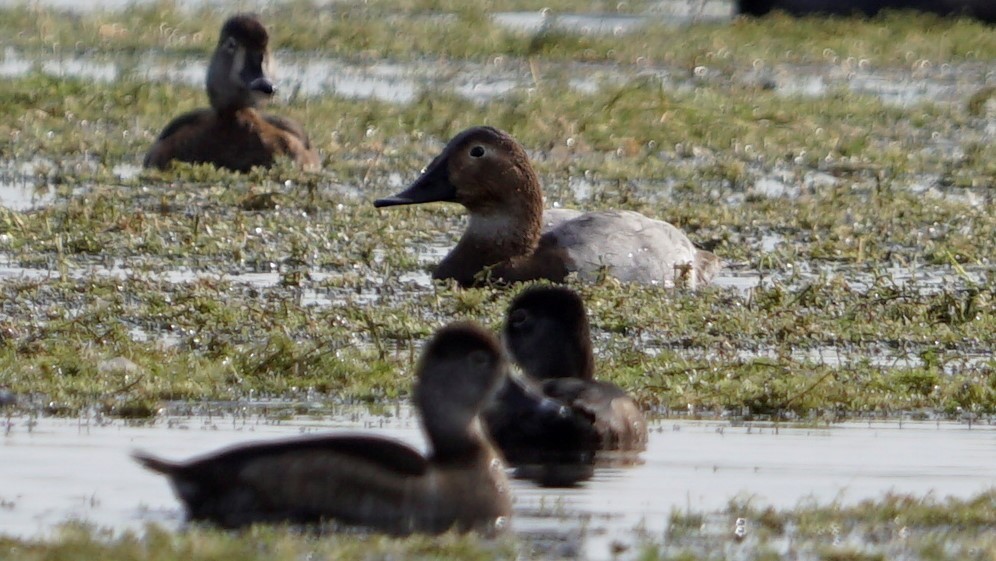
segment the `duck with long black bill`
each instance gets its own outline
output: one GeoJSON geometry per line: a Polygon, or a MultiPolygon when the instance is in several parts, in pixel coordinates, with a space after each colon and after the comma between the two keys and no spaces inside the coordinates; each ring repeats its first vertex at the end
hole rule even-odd
{"type": "Polygon", "coordinates": [[[469,212],[469,222],[457,245],[446,255],[433,272],[433,279],[453,279],[463,287],[492,283],[508,283],[541,279],[562,283],[571,272],[590,282],[607,274],[621,281],[663,286],[678,285],[692,288],[708,283],[721,266],[720,260],[712,253],[697,248],[681,230],[669,223],[626,210],[582,212],[577,210],[551,209],[544,212],[542,186],[524,148],[508,134],[492,127],[480,126],[467,129],[454,137],[414,183],[398,194],[374,201],[376,207],[419,204],[438,201],[459,203],[469,212]]]}

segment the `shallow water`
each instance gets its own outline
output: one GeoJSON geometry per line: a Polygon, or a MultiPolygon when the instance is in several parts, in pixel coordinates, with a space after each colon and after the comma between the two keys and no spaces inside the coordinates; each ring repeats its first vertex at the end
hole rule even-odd
{"type": "Polygon", "coordinates": [[[612,14],[558,14],[550,12],[543,11],[539,12],[501,12],[492,14],[493,21],[499,25],[527,33],[540,33],[553,30],[586,34],[611,34],[618,35],[632,33],[648,23],[648,19],[640,16],[612,14]]]}
{"type": "MultiPolygon", "coordinates": [[[[804,501],[853,503],[892,492],[925,495],[967,497],[989,488],[996,479],[996,426],[898,421],[842,424],[826,428],[776,428],[769,425],[732,425],[726,422],[666,421],[653,422],[650,443],[640,466],[599,470],[594,479],[576,489],[543,489],[519,480],[512,485],[515,499],[514,531],[551,555],[608,558],[613,542],[632,544],[648,540],[660,542],[672,510],[713,511],[727,506],[732,498],[775,507],[792,507],[804,501]]],[[[273,411],[287,406],[276,403],[210,416],[163,415],[153,423],[134,426],[120,420],[11,417],[3,421],[4,434],[0,439],[0,533],[18,536],[44,536],[65,521],[86,521],[119,530],[140,528],[150,521],[178,529],[182,522],[182,510],[165,480],[130,461],[129,452],[140,448],[172,459],[187,458],[231,444],[329,430],[361,430],[425,446],[410,407],[390,405],[388,415],[372,415],[357,407],[343,407],[314,416],[275,421],[273,411]]]]}
{"type": "MultiPolygon", "coordinates": [[[[608,558],[613,542],[662,541],[669,513],[676,509],[697,511],[723,508],[735,497],[786,508],[807,500],[855,502],[888,492],[970,496],[996,483],[996,427],[947,423],[854,423],[819,429],[732,426],[729,422],[657,421],[642,466],[604,470],[579,489],[551,490],[516,481],[515,531],[550,555],[608,558]]],[[[43,536],[67,520],[83,520],[121,530],[154,522],[179,529],[183,512],[164,479],[139,468],[127,455],[138,447],[172,458],[184,458],[246,440],[281,437],[319,430],[362,429],[424,445],[410,410],[399,406],[391,418],[374,417],[352,407],[318,417],[274,421],[257,406],[242,414],[227,413],[213,417],[164,415],[149,426],[88,418],[80,420],[16,417],[0,420],[0,535],[43,536]]],[[[691,78],[686,69],[640,67],[621,70],[613,64],[543,64],[541,79],[553,82],[561,77],[581,91],[655,75],[669,88],[695,88],[698,81],[760,85],[784,95],[821,97],[843,88],[903,107],[923,102],[960,104],[981,87],[996,84],[990,63],[934,67],[927,61],[910,61],[908,69],[877,69],[863,62],[830,58],[824,64],[764,66],[730,74],[716,69],[696,68],[691,78]]],[[[425,89],[441,88],[480,102],[534,88],[536,77],[526,61],[498,57],[488,62],[366,62],[277,53],[281,95],[306,97],[332,95],[409,103],[425,89]]],[[[151,79],[200,86],[205,75],[205,60],[182,60],[157,52],[119,56],[24,54],[10,48],[0,58],[0,76],[20,76],[34,71],[101,81],[151,79]]],[[[982,282],[992,272],[989,264],[959,268],[913,265],[872,273],[862,267],[790,262],[778,273],[725,269],[714,284],[746,293],[763,282],[803,283],[818,277],[838,277],[859,291],[873,285],[877,274],[887,274],[898,286],[913,285],[918,292],[930,293],[982,282]]],[[[285,274],[278,270],[256,270],[244,264],[222,264],[220,270],[167,269],[140,273],[119,262],[67,268],[70,277],[148,275],[179,284],[203,278],[221,279],[243,287],[278,287],[285,274]]],[[[21,212],[53,203],[57,195],[34,170],[0,165],[0,206],[21,212]]],[[[840,181],[824,171],[807,171],[801,180],[789,172],[764,176],[723,202],[736,206],[739,196],[790,200],[840,181]]],[[[888,348],[877,354],[830,347],[791,350],[796,360],[835,365],[861,361],[903,367],[922,366],[922,357],[888,348]]],[[[577,16],[557,15],[549,25],[568,33],[635,33],[655,16],[577,16]]],[[[989,189],[945,188],[935,176],[909,187],[927,197],[955,199],[976,207],[993,204],[989,189]]],[[[334,306],[344,295],[323,289],[317,285],[336,273],[307,269],[308,284],[299,291],[302,305],[334,306]]],[[[21,267],[5,253],[0,235],[0,280],[49,277],[61,274],[55,268],[21,267]]],[[[531,33],[539,33],[547,19],[541,13],[498,13],[495,22],[531,33]]],[[[569,202],[588,201],[604,187],[603,182],[573,176],[566,187],[569,202]]],[[[448,237],[441,242],[412,248],[422,263],[436,263],[453,244],[448,237]]],[[[44,0],[48,4],[76,9],[82,6],[120,8],[135,0],[44,0]]],[[[635,182],[636,190],[649,201],[673,199],[672,187],[656,180],[652,185],[635,182]]],[[[700,13],[674,14],[668,8],[717,2],[661,1],[661,18],[679,23],[700,13]]],[[[766,254],[791,241],[777,233],[758,232],[754,244],[766,254]]],[[[937,148],[958,162],[963,136],[983,133],[961,130],[958,137],[939,139],[937,148]]],[[[988,354],[970,354],[961,361],[944,362],[944,370],[969,369],[993,359],[988,354]]],[[[178,335],[133,328],[132,338],[176,345],[178,335]]],[[[402,273],[400,280],[426,289],[433,284],[424,270],[402,273]]],[[[781,350],[764,348],[741,351],[737,358],[773,356],[781,350]]],[[[119,175],[132,178],[139,168],[123,165],[119,175]]],[[[204,1],[188,0],[182,5],[199,6],[204,1]]],[[[990,121],[983,140],[993,135],[990,121]]]]}
{"type": "Polygon", "coordinates": [[[0,207],[4,207],[10,210],[23,211],[50,204],[54,199],[54,194],[49,190],[39,190],[37,186],[29,180],[16,178],[10,178],[0,175],[0,207]]]}
{"type": "MultiPolygon", "coordinates": [[[[829,52],[823,64],[767,64],[761,59],[752,67],[731,73],[719,67],[698,66],[690,76],[686,68],[640,64],[631,69],[610,63],[554,63],[547,61],[538,67],[525,60],[499,56],[483,63],[432,58],[411,62],[381,60],[370,63],[340,58],[281,52],[277,45],[275,79],[283,97],[338,95],[346,98],[375,99],[393,103],[411,103],[422,91],[448,91],[482,103],[518,91],[528,91],[538,80],[568,84],[577,91],[590,92],[605,84],[622,84],[655,76],[670,88],[687,91],[707,82],[764,87],[786,96],[821,97],[839,89],[875,97],[888,104],[907,108],[921,103],[960,104],[981,89],[996,84],[996,76],[987,62],[936,65],[929,60],[911,60],[906,68],[878,69],[867,60],[843,59],[829,52]]],[[[49,75],[111,82],[122,79],[168,81],[193,86],[202,85],[206,71],[206,59],[179,59],[154,50],[133,55],[24,53],[8,46],[0,60],[0,76],[17,77],[37,71],[49,75]]],[[[495,24],[537,35],[550,29],[577,34],[631,34],[643,26],[656,23],[679,25],[702,21],[729,20],[729,11],[710,9],[700,12],[691,8],[691,3],[684,3],[686,10],[667,10],[643,15],[595,14],[548,14],[541,12],[510,12],[493,14],[495,24]]]]}

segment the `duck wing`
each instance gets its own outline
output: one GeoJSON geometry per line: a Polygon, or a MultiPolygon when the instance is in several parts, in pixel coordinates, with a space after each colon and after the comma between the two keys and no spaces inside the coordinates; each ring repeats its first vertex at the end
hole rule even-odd
{"type": "Polygon", "coordinates": [[[568,405],[573,409],[590,417],[598,438],[600,450],[641,451],[645,449],[647,441],[647,428],[645,419],[637,404],[621,388],[609,382],[583,380],[575,378],[553,378],[545,381],[543,385],[544,394],[568,405]]]}
{"type": "Polygon", "coordinates": [[[168,123],[146,155],[143,161],[143,167],[166,168],[171,161],[179,155],[185,155],[186,146],[197,141],[197,132],[214,122],[215,114],[213,110],[205,108],[188,112],[177,117],[168,123]]]}
{"type": "Polygon", "coordinates": [[[582,211],[571,209],[561,209],[546,209],[543,214],[542,221],[542,232],[545,233],[560,226],[565,222],[572,220],[584,214],[582,211]]]}
{"type": "Polygon", "coordinates": [[[257,522],[280,521],[310,523],[333,519],[349,524],[362,524],[390,531],[405,532],[414,513],[411,504],[417,504],[429,465],[425,457],[416,450],[398,441],[366,436],[334,435],[241,445],[186,462],[168,462],[143,454],[135,454],[136,460],[151,469],[169,476],[179,497],[187,506],[191,519],[211,521],[224,527],[238,527],[257,522]]]}
{"type": "Polygon", "coordinates": [[[262,116],[267,122],[299,139],[305,148],[310,150],[312,148],[309,137],[303,127],[293,120],[284,117],[267,114],[262,116]]]}
{"type": "Polygon", "coordinates": [[[597,445],[597,436],[592,427],[593,418],[585,412],[574,411],[565,403],[544,395],[539,388],[526,388],[522,386],[527,382],[507,380],[490,407],[484,411],[483,416],[489,432],[509,463],[513,465],[554,463],[591,464],[597,445]]]}
{"type": "MultiPolygon", "coordinates": [[[[676,274],[681,275],[683,268],[693,271],[700,252],[680,229],[666,222],[652,219],[635,212],[618,210],[587,213],[558,223],[542,237],[555,240],[555,245],[566,250],[573,271],[577,271],[583,279],[594,280],[604,272],[624,282],[673,285],[676,274]]],[[[697,281],[706,281],[713,271],[707,276],[696,271],[690,281],[693,287],[697,281]]]]}

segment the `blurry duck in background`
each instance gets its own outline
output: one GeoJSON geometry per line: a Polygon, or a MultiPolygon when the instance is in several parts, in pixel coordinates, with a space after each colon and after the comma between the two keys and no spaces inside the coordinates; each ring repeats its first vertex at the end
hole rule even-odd
{"type": "Polygon", "coordinates": [[[747,15],[763,15],[773,11],[782,11],[797,16],[826,15],[837,15],[848,16],[858,14],[873,16],[884,10],[915,10],[947,16],[962,16],[973,17],[985,22],[996,23],[996,1],[992,0],[738,0],[738,12],[747,15]]]}
{"type": "Polygon", "coordinates": [[[134,458],[148,469],[167,475],[192,520],[212,522],[228,529],[258,523],[316,523],[327,521],[370,528],[394,534],[439,533],[452,529],[461,531],[476,530],[488,534],[503,530],[512,509],[503,464],[482,430],[478,415],[504,379],[508,368],[501,348],[494,335],[473,323],[455,323],[438,331],[424,349],[418,366],[414,398],[430,448],[427,457],[403,443],[374,436],[350,435],[315,436],[240,445],[185,462],[170,462],[139,452],[134,458]]]}
{"type": "Polygon", "coordinates": [[[582,300],[576,292],[565,287],[537,286],[525,290],[514,299],[508,310],[502,334],[505,345],[512,358],[521,368],[524,379],[506,381],[495,400],[485,409],[483,417],[492,437],[511,465],[517,467],[517,476],[536,480],[545,485],[570,485],[591,476],[593,464],[633,463],[647,446],[647,423],[636,402],[616,384],[594,380],[594,362],[589,325],[582,300]]]}
{"type": "Polygon", "coordinates": [[[713,253],[697,249],[682,231],[667,222],[655,220],[632,211],[604,211],[583,213],[576,211],[551,210],[544,213],[542,190],[539,180],[522,146],[507,133],[491,127],[482,126],[468,129],[454,137],[417,180],[401,193],[374,201],[377,207],[444,201],[460,203],[470,214],[469,224],[457,245],[439,264],[432,276],[436,279],[455,279],[463,288],[494,281],[513,282],[541,279],[562,282],[572,271],[591,281],[605,273],[622,281],[649,284],[696,286],[707,283],[722,264],[713,253]]]}
{"type": "Polygon", "coordinates": [[[273,96],[276,88],[264,72],[269,60],[267,30],[255,15],[237,15],[226,20],[207,72],[207,89],[211,107],[182,114],[167,125],[145,157],[144,166],[166,169],[173,160],[192,163],[209,163],[231,170],[245,172],[255,166],[269,167],[280,157],[288,157],[304,168],[317,168],[320,162],[304,130],[296,123],[288,119],[259,112],[256,107],[273,96]]]}

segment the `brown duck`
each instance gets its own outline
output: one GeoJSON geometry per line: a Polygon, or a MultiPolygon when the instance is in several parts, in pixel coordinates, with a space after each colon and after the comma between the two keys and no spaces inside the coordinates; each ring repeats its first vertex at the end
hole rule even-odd
{"type": "Polygon", "coordinates": [[[683,232],[671,224],[630,211],[581,212],[573,210],[543,210],[542,186],[521,144],[506,133],[490,126],[468,128],[454,137],[417,180],[401,193],[374,201],[377,207],[445,201],[461,204],[470,213],[469,223],[457,245],[439,264],[432,276],[437,279],[454,279],[463,287],[494,281],[513,282],[540,279],[562,282],[568,274],[575,272],[584,279],[592,280],[606,273],[624,282],[670,285],[675,283],[691,287],[707,283],[722,264],[713,253],[697,249],[683,232]]]}
{"type": "Polygon", "coordinates": [[[485,410],[483,417],[492,437],[511,465],[523,469],[520,475],[554,485],[571,484],[587,475],[582,466],[596,464],[595,453],[608,460],[632,461],[646,447],[648,435],[646,422],[636,402],[614,383],[594,380],[594,364],[589,325],[582,300],[576,292],[565,287],[537,286],[525,290],[514,299],[508,310],[503,330],[505,346],[525,376],[524,380],[507,380],[496,398],[485,410]]]}
{"type": "Polygon", "coordinates": [[[351,435],[328,435],[240,445],[188,461],[175,463],[137,452],[134,457],[145,467],[168,476],[179,498],[185,503],[190,518],[232,528],[262,522],[316,523],[326,521],[371,528],[393,534],[438,533],[451,529],[491,533],[503,528],[511,510],[508,485],[500,459],[482,431],[477,415],[504,378],[507,367],[499,344],[491,333],[472,323],[455,323],[438,331],[424,349],[418,366],[414,398],[430,448],[427,456],[404,444],[377,436],[351,435]]]}
{"type": "Polygon", "coordinates": [[[179,116],[167,125],[145,157],[144,166],[165,169],[174,160],[192,163],[210,163],[216,166],[244,172],[255,166],[269,167],[280,157],[288,157],[304,168],[318,168],[319,159],[303,129],[297,123],[285,118],[261,113],[256,106],[273,96],[276,88],[264,72],[269,59],[267,30],[254,15],[236,15],[225,22],[207,72],[207,89],[211,107],[190,112],[179,116]]]}

